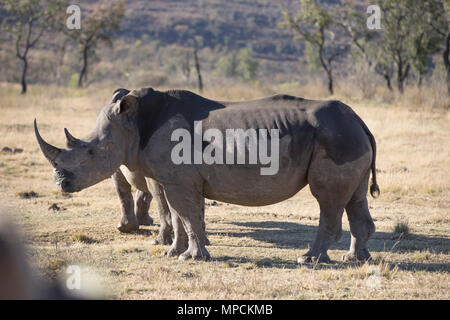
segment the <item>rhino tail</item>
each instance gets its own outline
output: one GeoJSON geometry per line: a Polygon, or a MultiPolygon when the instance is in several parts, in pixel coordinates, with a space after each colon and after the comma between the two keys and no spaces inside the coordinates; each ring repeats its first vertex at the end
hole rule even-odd
{"type": "Polygon", "coordinates": [[[355,114],[360,123],[362,127],[369,139],[372,148],[373,154],[371,165],[372,177],[372,179],[370,187],[370,193],[373,198],[377,198],[380,194],[380,190],[378,184],[377,185],[376,172],[376,142],[374,137],[366,125],[359,116],[355,114]]]}

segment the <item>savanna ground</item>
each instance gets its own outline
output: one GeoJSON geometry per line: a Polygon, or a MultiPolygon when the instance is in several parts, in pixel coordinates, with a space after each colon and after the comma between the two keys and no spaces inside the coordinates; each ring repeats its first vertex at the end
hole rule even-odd
{"type": "MultiPolygon", "coordinates": [[[[63,128],[68,127],[75,136],[81,137],[92,128],[100,107],[107,102],[115,88],[78,90],[72,89],[32,86],[26,96],[19,96],[19,87],[3,84],[0,88],[0,147],[21,148],[22,152],[0,152],[0,205],[12,215],[24,234],[29,256],[39,275],[54,278],[64,277],[68,265],[76,264],[84,266],[81,275],[94,274],[107,298],[132,299],[304,299],[450,299],[450,293],[450,144],[450,118],[447,98],[424,91],[406,92],[403,98],[388,97],[368,99],[351,98],[351,92],[340,91],[335,97],[352,106],[370,128],[378,143],[377,166],[381,197],[368,200],[377,230],[368,245],[374,259],[371,263],[343,263],[340,258],[348,249],[350,238],[348,220],[343,216],[343,238],[328,251],[333,264],[297,266],[296,258],[306,252],[315,235],[319,221],[318,205],[307,187],[292,198],[279,204],[263,207],[245,207],[207,201],[206,214],[207,233],[211,243],[208,249],[213,258],[210,262],[184,261],[161,256],[166,247],[150,244],[160,226],[154,203],[150,210],[156,224],[131,234],[121,234],[115,229],[120,217],[119,202],[111,181],[107,180],[79,193],[67,195],[60,193],[53,184],[52,169],[41,153],[34,136],[32,122],[37,117],[41,133],[47,141],[60,147],[64,146],[63,128]]],[[[259,97],[282,91],[307,98],[326,98],[324,91],[312,88],[258,88],[232,87],[206,90],[203,95],[210,98],[239,100],[259,97]]]]}

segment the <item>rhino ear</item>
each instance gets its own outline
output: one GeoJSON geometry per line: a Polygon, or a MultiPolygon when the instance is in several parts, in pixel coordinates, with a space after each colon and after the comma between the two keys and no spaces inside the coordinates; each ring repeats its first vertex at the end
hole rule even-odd
{"type": "Polygon", "coordinates": [[[131,92],[131,93],[126,95],[121,99],[117,105],[117,114],[121,114],[135,110],[137,105],[138,100],[137,96],[133,94],[133,92],[131,92]]]}
{"type": "Polygon", "coordinates": [[[114,90],[113,96],[111,102],[111,103],[115,103],[119,100],[121,99],[126,95],[130,93],[130,91],[126,89],[122,88],[121,88],[114,90]]]}

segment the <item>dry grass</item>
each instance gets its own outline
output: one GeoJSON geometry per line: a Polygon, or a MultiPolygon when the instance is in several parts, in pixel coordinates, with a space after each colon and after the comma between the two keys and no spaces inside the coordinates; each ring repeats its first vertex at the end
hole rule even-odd
{"type": "MultiPolygon", "coordinates": [[[[425,107],[422,100],[415,106],[411,97],[394,98],[390,103],[378,97],[369,101],[354,98],[342,90],[334,97],[351,105],[365,121],[377,139],[378,147],[377,167],[381,195],[379,199],[368,199],[377,230],[369,244],[374,260],[371,264],[341,263],[340,258],[347,250],[350,238],[347,218],[343,219],[344,236],[329,252],[333,264],[298,266],[295,262],[297,257],[305,252],[313,239],[318,225],[318,205],[307,188],[292,198],[279,204],[263,207],[244,207],[220,203],[207,207],[206,219],[208,236],[212,243],[209,249],[214,261],[207,262],[181,261],[160,257],[165,247],[149,244],[157,232],[159,223],[153,203],[150,211],[157,224],[128,235],[120,234],[115,227],[120,217],[118,200],[111,182],[106,181],[76,194],[66,195],[55,191],[51,168],[39,151],[32,128],[33,119],[37,117],[43,137],[55,145],[63,146],[63,128],[68,127],[75,136],[84,136],[92,126],[102,102],[106,102],[115,88],[79,90],[37,87],[31,86],[28,96],[19,96],[17,87],[0,84],[0,147],[23,148],[21,153],[0,153],[0,202],[10,207],[26,235],[31,259],[41,273],[53,277],[64,274],[66,266],[75,263],[93,268],[103,284],[106,295],[113,298],[238,299],[316,299],[320,298],[385,299],[449,299],[450,199],[449,184],[450,178],[449,109],[425,107]],[[405,238],[393,232],[398,221],[408,221],[409,235],[405,238]],[[39,197],[20,197],[33,191],[39,197]],[[53,210],[53,203],[65,210],[53,210]],[[372,285],[374,275],[379,281],[372,285]]],[[[207,89],[204,96],[221,99],[248,99],[277,92],[281,88],[234,88],[207,89]]],[[[323,88],[312,86],[306,87],[284,86],[282,91],[309,98],[327,98],[323,88]]]]}
{"type": "Polygon", "coordinates": [[[410,231],[409,225],[407,221],[400,221],[396,223],[393,230],[394,234],[397,234],[402,236],[405,237],[409,235],[410,231]]]}

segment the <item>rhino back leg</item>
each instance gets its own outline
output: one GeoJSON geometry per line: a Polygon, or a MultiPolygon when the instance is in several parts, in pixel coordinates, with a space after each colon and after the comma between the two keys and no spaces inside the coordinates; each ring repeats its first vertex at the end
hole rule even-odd
{"type": "Polygon", "coordinates": [[[156,244],[172,244],[172,222],[170,210],[166,200],[163,187],[156,181],[150,178],[146,178],[147,186],[153,196],[156,203],[159,216],[160,220],[160,227],[159,232],[157,236],[152,243],[156,244]]]}
{"type": "Polygon", "coordinates": [[[303,263],[316,261],[321,262],[330,262],[327,252],[330,246],[338,241],[342,234],[342,217],[344,210],[350,202],[362,179],[369,170],[371,158],[370,154],[366,154],[355,161],[344,164],[337,164],[327,156],[325,149],[316,143],[315,150],[310,165],[308,173],[308,181],[312,193],[319,203],[320,213],[319,227],[314,241],[309,251],[304,255],[298,259],[298,263],[303,263]]]}
{"type": "Polygon", "coordinates": [[[181,254],[187,250],[189,245],[188,237],[182,222],[180,218],[176,212],[171,213],[171,221],[173,228],[174,233],[174,237],[173,241],[171,245],[163,254],[169,257],[173,256],[177,256],[181,254]]]}
{"type": "Polygon", "coordinates": [[[150,205],[153,197],[150,193],[144,192],[140,190],[137,190],[135,196],[135,212],[139,225],[144,225],[148,226],[153,224],[153,219],[150,217],[149,212],[150,205]]]}
{"type": "Polygon", "coordinates": [[[202,226],[204,231],[205,239],[205,245],[210,245],[210,242],[208,238],[207,237],[206,232],[205,215],[205,199],[203,196],[202,201],[202,213],[201,217],[202,221],[202,226]]]}
{"type": "Polygon", "coordinates": [[[369,211],[367,196],[369,173],[369,171],[363,180],[350,201],[346,207],[346,211],[350,226],[351,238],[351,242],[349,251],[343,258],[344,261],[349,261],[358,260],[363,261],[372,259],[367,247],[368,240],[375,231],[375,225],[369,211]]]}
{"type": "Polygon", "coordinates": [[[133,197],[131,191],[131,185],[127,181],[120,169],[119,169],[113,174],[112,179],[121,204],[122,216],[121,220],[117,227],[120,232],[131,232],[137,230],[139,226],[134,210],[134,206],[133,197]]]}

